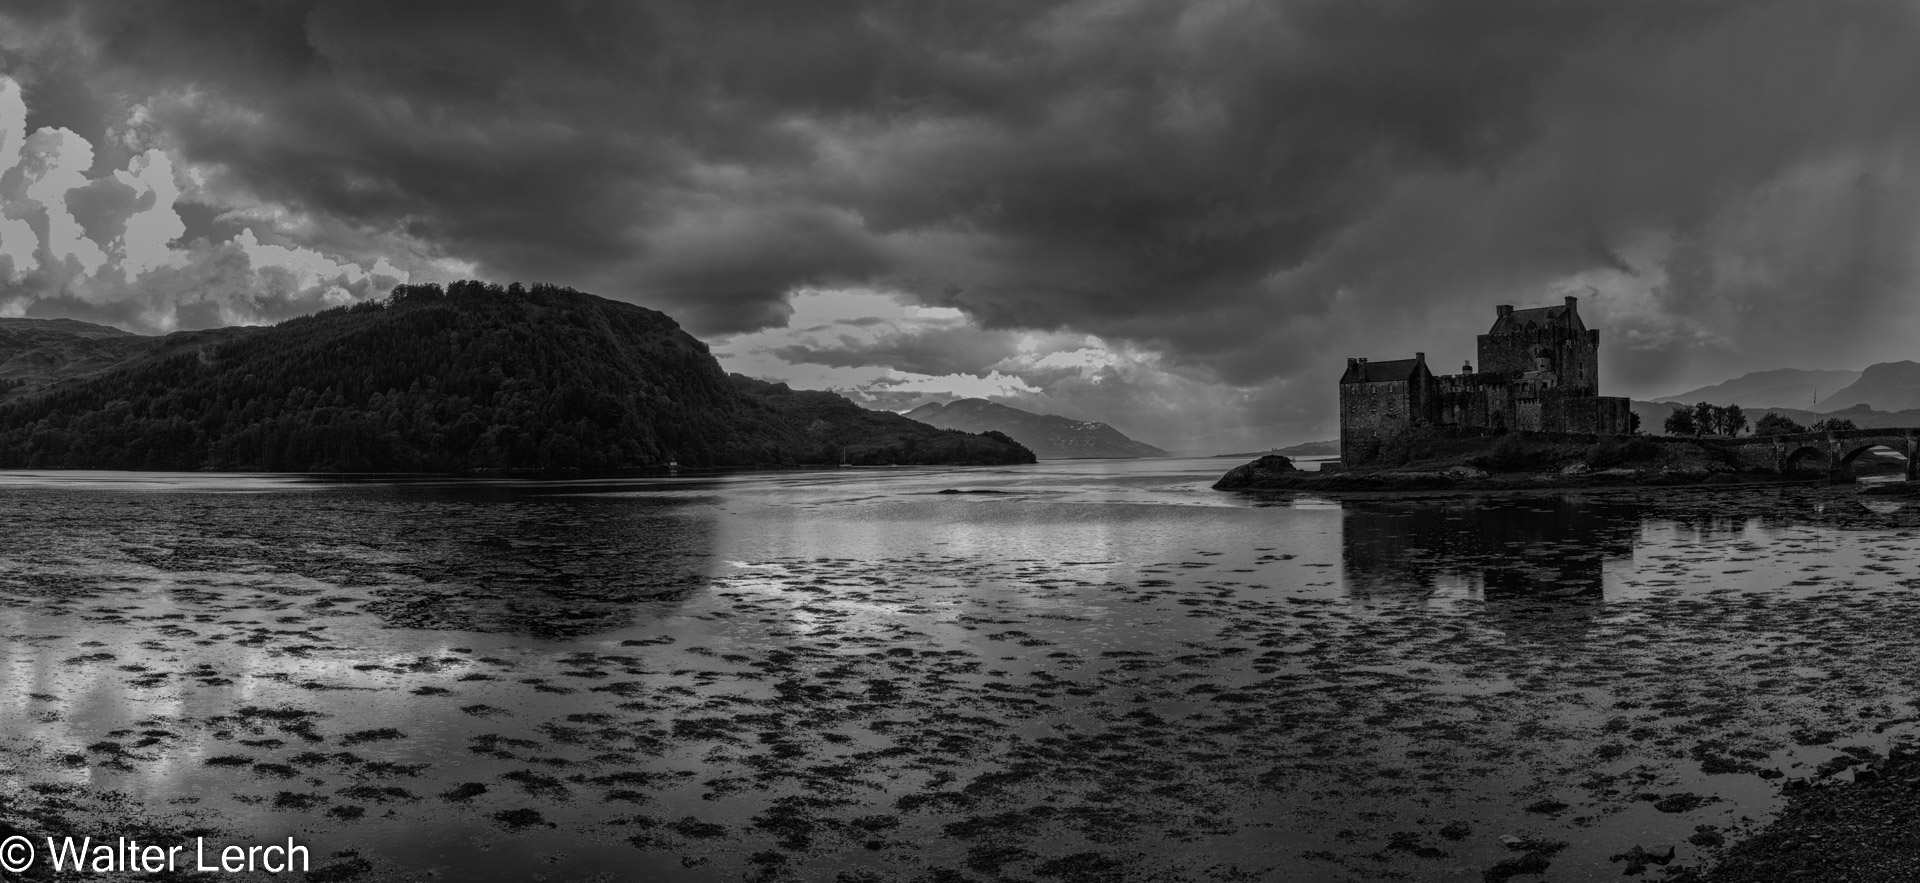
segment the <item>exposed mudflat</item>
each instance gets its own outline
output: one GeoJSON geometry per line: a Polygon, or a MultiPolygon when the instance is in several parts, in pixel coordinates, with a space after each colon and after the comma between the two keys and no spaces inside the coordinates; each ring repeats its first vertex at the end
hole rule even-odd
{"type": "Polygon", "coordinates": [[[183,478],[152,482],[17,476],[0,494],[0,826],[42,835],[213,830],[236,842],[297,837],[335,879],[411,878],[430,870],[451,879],[1585,880],[1702,862],[1781,809],[1781,783],[1840,775],[1895,738],[1919,733],[1920,511],[1827,488],[1617,491],[1602,495],[1394,501],[1238,500],[1205,490],[1219,463],[1206,460],[950,472],[897,472],[616,483],[345,485],[183,478]]]}

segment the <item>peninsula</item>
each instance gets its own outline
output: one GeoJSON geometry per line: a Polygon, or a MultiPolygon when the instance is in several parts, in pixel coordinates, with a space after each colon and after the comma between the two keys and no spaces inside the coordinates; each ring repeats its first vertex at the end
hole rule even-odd
{"type": "MultiPolygon", "coordinates": [[[[323,472],[462,472],[820,465],[1033,463],[1033,453],[1004,435],[938,429],[898,415],[867,410],[834,393],[797,390],[726,373],[706,346],[663,313],[555,286],[458,282],[448,285],[402,285],[384,300],[343,306],[267,327],[218,329],[131,340],[117,335],[62,344],[79,355],[36,374],[30,352],[10,357],[12,391],[0,405],[0,467],[323,472]]],[[[44,328],[49,340],[71,328],[44,328]]]]}

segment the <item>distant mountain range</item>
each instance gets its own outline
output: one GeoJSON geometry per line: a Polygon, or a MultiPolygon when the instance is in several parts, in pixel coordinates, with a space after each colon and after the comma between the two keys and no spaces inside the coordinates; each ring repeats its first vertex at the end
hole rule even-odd
{"type": "Polygon", "coordinates": [[[1862,428],[1897,426],[1920,426],[1920,362],[1902,361],[1874,364],[1862,371],[1810,371],[1791,369],[1756,372],[1722,383],[1649,402],[1633,401],[1634,412],[1640,415],[1643,429],[1656,434],[1675,405],[1705,401],[1716,405],[1739,404],[1751,421],[1771,410],[1806,426],[1826,417],[1844,417],[1862,428]],[[1831,391],[1817,403],[1811,402],[1814,387],[1831,391]]]}
{"type": "Polygon", "coordinates": [[[649,468],[671,464],[702,466],[1031,463],[1035,455],[1002,434],[946,431],[890,413],[867,410],[834,393],[802,391],[726,373],[704,345],[663,313],[554,286],[459,284],[399,286],[388,300],[335,308],[268,327],[220,329],[147,337],[71,320],[0,319],[0,467],[367,472],[649,468]]]}
{"type": "Polygon", "coordinates": [[[927,403],[905,413],[905,417],[937,427],[971,432],[998,431],[1006,434],[1044,459],[1165,457],[1170,455],[1158,447],[1132,439],[1105,423],[1034,413],[977,398],[967,398],[945,404],[927,403]]]}
{"type": "Polygon", "coordinates": [[[1875,364],[1868,367],[1857,380],[1815,404],[1809,410],[1821,413],[1830,413],[1863,405],[1881,411],[1899,411],[1920,408],[1920,364],[1913,361],[1901,361],[1875,364]]]}
{"type": "MultiPolygon", "coordinates": [[[[1920,409],[1893,411],[1876,410],[1864,405],[1823,413],[1791,408],[1750,408],[1743,405],[1742,409],[1750,424],[1766,413],[1777,413],[1804,426],[1826,418],[1846,418],[1860,428],[1907,427],[1920,426],[1920,409]]],[[[1633,401],[1631,410],[1641,418],[1641,429],[1654,435],[1663,434],[1662,425],[1677,404],[1633,401]]]]}
{"type": "Polygon", "coordinates": [[[1816,395],[1830,398],[1862,378],[1862,371],[1832,370],[1777,369],[1750,373],[1732,380],[1674,395],[1657,398],[1653,402],[1691,404],[1703,401],[1715,404],[1739,403],[1744,409],[1763,408],[1795,408],[1821,410],[1810,406],[1814,405],[1816,395]]]}
{"type": "Polygon", "coordinates": [[[1269,455],[1278,455],[1290,457],[1316,457],[1337,456],[1341,454],[1339,440],[1333,440],[1306,442],[1260,452],[1219,454],[1214,457],[1239,459],[1254,458],[1269,455]]]}

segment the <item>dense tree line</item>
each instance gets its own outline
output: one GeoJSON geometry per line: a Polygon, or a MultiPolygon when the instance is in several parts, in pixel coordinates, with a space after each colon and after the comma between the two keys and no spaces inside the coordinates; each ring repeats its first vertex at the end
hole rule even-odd
{"type": "Polygon", "coordinates": [[[1668,435],[1715,436],[1736,436],[1748,427],[1748,419],[1739,405],[1732,404],[1721,406],[1700,402],[1689,408],[1684,406],[1676,407],[1664,422],[1664,430],[1668,435]]]}
{"type": "Polygon", "coordinates": [[[138,363],[0,406],[0,467],[329,471],[464,471],[494,469],[627,469],[678,463],[691,466],[839,463],[839,448],[852,448],[878,463],[895,451],[911,462],[1030,462],[1033,454],[1007,440],[943,431],[897,417],[914,428],[895,426],[831,393],[778,393],[769,385],[728,378],[705,346],[662,313],[554,286],[500,286],[468,281],[447,285],[402,285],[384,301],[341,307],[197,346],[162,348],[138,363]],[[820,395],[846,406],[798,400],[820,395]]]}
{"type": "Polygon", "coordinates": [[[1813,431],[1814,432],[1837,431],[1858,429],[1857,425],[1849,418],[1825,418],[1816,421],[1810,426],[1803,426],[1792,419],[1774,412],[1768,412],[1755,422],[1754,434],[1758,436],[1778,435],[1813,431]]]}
{"type": "MultiPolygon", "coordinates": [[[[1738,404],[1721,406],[1700,402],[1690,407],[1678,405],[1665,421],[1664,427],[1666,434],[1699,437],[1704,435],[1735,436],[1747,428],[1748,419],[1738,404]]],[[[1849,418],[1826,418],[1817,421],[1810,426],[1803,426],[1791,419],[1775,412],[1767,412],[1751,425],[1755,436],[1777,435],[1812,431],[1849,430],[1858,428],[1849,418]]]]}

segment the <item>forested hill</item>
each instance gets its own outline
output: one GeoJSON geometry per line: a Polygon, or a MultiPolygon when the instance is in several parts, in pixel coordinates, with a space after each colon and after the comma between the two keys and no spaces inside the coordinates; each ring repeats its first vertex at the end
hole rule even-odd
{"type": "Polygon", "coordinates": [[[383,472],[518,469],[632,469],[664,465],[725,466],[854,463],[1032,463],[1032,453],[1004,438],[939,430],[863,409],[831,393],[802,393],[727,375],[703,344],[662,313],[562,288],[458,284],[397,287],[387,300],[337,308],[263,328],[219,334],[169,336],[122,366],[0,404],[0,467],[383,472]]]}

